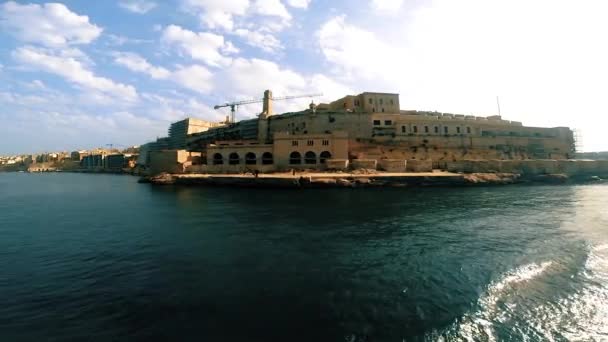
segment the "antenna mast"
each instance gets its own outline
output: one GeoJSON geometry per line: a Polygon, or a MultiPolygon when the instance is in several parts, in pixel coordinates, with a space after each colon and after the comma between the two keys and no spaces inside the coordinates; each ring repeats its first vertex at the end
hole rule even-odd
{"type": "Polygon", "coordinates": [[[496,96],[497,105],[498,111],[498,115],[501,116],[501,111],[500,107],[499,96],[496,96]]]}

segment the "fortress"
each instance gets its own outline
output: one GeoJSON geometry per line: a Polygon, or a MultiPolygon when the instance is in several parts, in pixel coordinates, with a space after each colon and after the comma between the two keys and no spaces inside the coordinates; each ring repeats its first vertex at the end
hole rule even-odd
{"type": "MultiPolygon", "coordinates": [[[[257,118],[222,124],[197,124],[198,129],[193,131],[187,127],[173,149],[186,149],[177,162],[189,162],[201,173],[237,173],[248,171],[270,172],[297,169],[337,169],[360,168],[393,171],[429,171],[433,169],[447,169],[447,163],[467,160],[516,160],[545,159],[560,160],[573,158],[575,151],[573,132],[567,127],[544,128],[523,126],[521,122],[504,120],[499,116],[480,117],[476,116],[407,110],[400,110],[399,94],[369,92],[345,97],[327,104],[311,104],[307,110],[274,115],[272,93],[268,90],[264,93],[263,110],[257,118]]],[[[148,143],[150,150],[150,162],[154,168],[161,168],[166,159],[158,148],[148,143]]],[[[176,133],[164,139],[163,150],[172,149],[170,142],[175,139],[176,133]]],[[[177,131],[174,127],[183,126],[175,123],[171,132],[177,131]]],[[[155,144],[162,143],[160,138],[155,144]]]]}

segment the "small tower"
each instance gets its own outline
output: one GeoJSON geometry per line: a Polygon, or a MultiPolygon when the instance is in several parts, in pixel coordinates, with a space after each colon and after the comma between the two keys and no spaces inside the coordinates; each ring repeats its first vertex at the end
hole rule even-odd
{"type": "Polygon", "coordinates": [[[272,95],[272,91],[267,89],[264,93],[263,104],[263,109],[262,114],[265,118],[270,116],[273,115],[272,100],[273,102],[272,95]]]}
{"type": "Polygon", "coordinates": [[[268,143],[270,138],[268,130],[269,128],[268,118],[273,114],[272,109],[272,91],[267,89],[264,93],[263,104],[263,112],[259,115],[258,124],[258,141],[261,143],[268,143]]]}
{"type": "Polygon", "coordinates": [[[317,106],[314,102],[315,101],[311,101],[310,105],[309,103],[309,108],[312,115],[315,115],[316,114],[316,110],[317,106]]]}

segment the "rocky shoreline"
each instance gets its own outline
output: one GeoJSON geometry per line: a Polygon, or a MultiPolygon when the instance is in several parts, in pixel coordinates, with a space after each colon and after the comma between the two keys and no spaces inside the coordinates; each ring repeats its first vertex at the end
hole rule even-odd
{"type": "Polygon", "coordinates": [[[482,186],[520,184],[557,184],[591,182],[601,182],[602,178],[595,176],[573,177],[562,174],[552,174],[529,176],[511,173],[482,173],[460,174],[440,172],[441,173],[420,173],[396,174],[386,173],[364,174],[320,173],[291,175],[281,174],[245,175],[179,174],[162,174],[154,176],[141,178],[139,182],[160,185],[215,186],[223,186],[257,188],[357,188],[390,187],[482,186]]]}

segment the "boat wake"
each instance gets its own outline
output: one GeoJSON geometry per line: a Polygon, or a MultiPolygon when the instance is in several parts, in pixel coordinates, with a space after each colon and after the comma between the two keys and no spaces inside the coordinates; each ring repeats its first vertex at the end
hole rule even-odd
{"type": "Polygon", "coordinates": [[[551,261],[528,264],[508,272],[489,285],[486,291],[477,301],[476,310],[465,314],[442,333],[435,333],[427,339],[443,341],[496,341],[505,339],[526,340],[535,341],[539,340],[602,341],[608,339],[608,243],[590,248],[582,271],[574,276],[581,286],[575,291],[551,301],[540,295],[547,287],[545,280],[560,271],[560,266],[551,261]]]}

